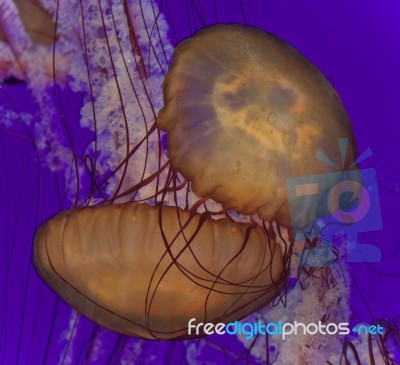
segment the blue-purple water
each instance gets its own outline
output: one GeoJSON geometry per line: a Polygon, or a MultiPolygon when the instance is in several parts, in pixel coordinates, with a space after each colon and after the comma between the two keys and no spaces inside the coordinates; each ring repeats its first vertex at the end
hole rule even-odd
{"type": "MultiPolygon", "coordinates": [[[[370,322],[375,319],[396,317],[400,312],[400,101],[400,4],[392,0],[356,0],[298,1],[294,0],[192,1],[168,1],[169,14],[165,3],[159,2],[171,27],[170,37],[174,45],[202,25],[195,9],[205,16],[205,24],[237,22],[257,26],[284,39],[318,67],[337,90],[350,117],[360,153],[370,147],[374,155],[361,163],[360,168],[376,168],[383,227],[379,230],[359,234],[359,243],[370,243],[380,247],[382,254],[381,263],[349,263],[351,278],[351,307],[354,322],[370,322]]],[[[200,343],[194,340],[189,343],[138,341],[126,338],[100,328],[81,317],[76,317],[73,324],[69,307],[41,282],[31,263],[31,248],[35,230],[42,221],[69,205],[65,196],[64,173],[54,174],[37,161],[34,146],[26,129],[18,123],[7,129],[3,124],[0,130],[0,186],[2,193],[0,213],[0,364],[120,364],[124,358],[131,364],[187,364],[190,360],[190,348],[203,346],[202,355],[197,359],[197,364],[258,363],[252,356],[241,356],[247,349],[232,336],[212,337],[200,343]],[[95,346],[95,337],[101,338],[102,349],[95,346]]],[[[81,155],[91,135],[78,129],[81,98],[67,90],[58,90],[62,113],[72,137],[74,150],[81,155]]],[[[35,105],[23,82],[0,87],[0,104],[19,113],[35,110],[35,105]]]]}

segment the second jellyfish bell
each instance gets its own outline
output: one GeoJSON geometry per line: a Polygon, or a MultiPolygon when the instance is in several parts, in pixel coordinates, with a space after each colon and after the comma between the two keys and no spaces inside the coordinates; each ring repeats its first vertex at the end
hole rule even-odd
{"type": "MultiPolygon", "coordinates": [[[[226,25],[217,25],[201,30],[192,37],[181,42],[175,50],[170,69],[163,83],[164,105],[159,114],[157,121],[159,128],[168,133],[168,155],[173,166],[192,182],[192,191],[203,197],[210,197],[228,207],[246,214],[257,213],[261,219],[272,221],[289,228],[290,220],[286,183],[287,178],[328,173],[335,170],[315,157],[317,151],[322,150],[339,166],[341,161],[336,144],[339,138],[347,138],[350,143],[348,165],[355,161],[356,147],[349,119],[335,90],[316,67],[295,50],[278,37],[253,27],[230,24],[226,25]]],[[[316,216],[316,207],[305,206],[298,217],[291,218],[303,226],[313,222],[316,216]]]]}

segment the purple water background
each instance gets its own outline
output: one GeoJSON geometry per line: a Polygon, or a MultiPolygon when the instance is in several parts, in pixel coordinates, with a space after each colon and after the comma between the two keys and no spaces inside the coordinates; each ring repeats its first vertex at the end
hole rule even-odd
{"type": "MultiPolygon", "coordinates": [[[[247,23],[260,27],[281,37],[313,62],[335,86],[350,117],[360,153],[370,146],[374,155],[362,163],[360,167],[374,167],[377,171],[383,226],[382,230],[359,234],[359,243],[370,243],[380,246],[382,253],[382,262],[373,264],[349,263],[352,277],[351,304],[356,322],[400,314],[400,107],[400,3],[392,0],[352,0],[310,0],[306,1],[286,0],[243,1],[247,23]]],[[[38,164],[26,131],[20,125],[8,130],[0,128],[0,187],[2,194],[0,209],[0,364],[55,364],[58,357],[60,333],[68,327],[69,309],[40,281],[30,263],[32,241],[35,230],[39,223],[66,206],[62,174],[53,174],[38,164]]],[[[81,154],[90,136],[88,132],[78,131],[80,98],[64,90],[61,95],[63,113],[71,131],[75,151],[81,154]]],[[[186,11],[186,1],[169,1],[170,14],[166,17],[175,30],[170,34],[174,42],[190,35],[189,16],[186,11]]],[[[35,108],[29,93],[23,84],[4,86],[6,94],[0,88],[0,103],[12,108],[21,112],[35,108]]],[[[157,350],[161,358],[172,363],[185,363],[184,352],[180,344],[151,343],[141,355],[141,363],[150,363],[150,354],[157,350]]],[[[219,23],[244,22],[243,12],[239,1],[219,0],[217,4],[219,23]]],[[[93,325],[86,323],[78,334],[81,340],[76,343],[74,364],[84,363],[93,325]]],[[[216,21],[214,1],[203,1],[201,6],[209,25],[216,21]]],[[[117,355],[111,353],[102,363],[118,364],[117,355]]],[[[239,344],[231,338],[223,340],[227,347],[238,348],[239,344]]],[[[205,356],[210,360],[217,360],[220,353],[210,350],[205,356]]],[[[110,345],[120,338],[109,333],[110,345]]],[[[190,19],[196,18],[191,10],[190,19]]],[[[222,358],[222,363],[230,361],[222,358]]]]}

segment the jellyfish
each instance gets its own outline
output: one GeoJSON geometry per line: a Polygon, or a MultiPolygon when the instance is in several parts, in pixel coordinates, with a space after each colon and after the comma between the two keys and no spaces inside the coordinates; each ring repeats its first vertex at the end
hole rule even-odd
{"type": "Polygon", "coordinates": [[[100,325],[130,336],[161,339],[182,338],[188,337],[187,324],[192,317],[200,322],[231,321],[243,317],[261,307],[277,293],[276,285],[280,280],[283,265],[280,248],[258,227],[231,222],[226,219],[215,221],[172,207],[157,208],[135,203],[98,207],[91,207],[59,214],[40,227],[36,237],[33,259],[38,271],[47,284],[73,307],[100,325]]]}
{"type": "MultiPolygon", "coordinates": [[[[210,197],[225,207],[249,214],[256,210],[259,218],[288,227],[289,215],[285,189],[280,188],[288,177],[328,171],[309,164],[317,146],[333,147],[338,136],[352,138],[350,125],[337,95],[318,70],[282,41],[255,28],[232,25],[220,25],[204,29],[180,44],[174,52],[173,61],[163,83],[165,104],[157,118],[157,125],[168,132],[168,154],[174,168],[190,181],[193,191],[201,197],[210,197]]],[[[178,338],[184,336],[188,321],[193,317],[202,322],[233,321],[244,317],[265,304],[277,295],[276,285],[281,279],[284,265],[280,248],[268,239],[261,226],[254,230],[250,226],[238,227],[223,220],[214,221],[165,207],[151,208],[133,202],[116,209],[113,205],[61,213],[47,222],[36,234],[33,260],[38,271],[47,283],[71,305],[97,323],[124,334],[148,338],[178,338]]],[[[306,206],[302,213],[309,214],[306,206]]]]}
{"type": "MultiPolygon", "coordinates": [[[[206,29],[192,35],[178,46],[169,65],[173,50],[165,26],[165,18],[156,3],[140,1],[112,2],[105,1],[67,2],[42,1],[43,5],[57,22],[57,38],[50,46],[33,44],[29,51],[40,50],[51,58],[49,72],[36,73],[32,64],[24,63],[20,77],[30,85],[41,118],[11,113],[8,118],[26,122],[38,159],[65,183],[66,203],[37,230],[33,254],[38,273],[60,297],[96,324],[86,322],[76,311],[68,312],[57,298],[57,318],[52,325],[53,344],[47,345],[43,363],[50,358],[47,347],[53,348],[59,363],[88,362],[145,362],[167,349],[184,348],[186,362],[199,363],[202,350],[209,344],[227,357],[221,359],[228,363],[229,350],[207,338],[182,342],[146,341],[116,335],[104,330],[103,326],[131,336],[155,339],[186,338],[184,323],[191,313],[200,313],[204,320],[227,322],[248,315],[272,318],[278,314],[315,315],[314,300],[322,299],[321,316],[332,314],[325,309],[335,305],[343,292],[331,290],[330,283],[340,278],[341,266],[330,270],[303,270],[296,277],[303,287],[315,287],[314,291],[304,291],[285,282],[297,254],[294,244],[282,242],[284,228],[291,225],[284,188],[285,178],[291,175],[322,173],[332,171],[314,158],[312,148],[324,149],[334,160],[338,136],[347,136],[353,148],[347,157],[349,165],[355,158],[355,143],[348,119],[333,88],[311,64],[281,40],[258,29],[236,25],[209,27],[206,21],[193,27],[206,29]],[[248,64],[250,57],[244,59],[238,72],[223,67],[245,52],[264,48],[253,43],[253,36],[274,49],[267,63],[287,52],[310,79],[298,80],[294,71],[288,81],[278,67],[275,78],[253,78],[249,89],[243,77],[263,67],[264,62],[248,64]],[[81,156],[76,132],[66,117],[68,107],[59,100],[70,100],[56,88],[65,82],[74,93],[83,94],[79,118],[82,127],[94,133],[81,156]],[[302,119],[303,106],[325,96],[332,104],[316,103],[310,109],[321,107],[329,118],[320,121],[321,112],[309,120],[302,119]],[[286,297],[296,298],[284,309],[274,312],[277,302],[284,303],[286,297]],[[205,54],[208,48],[224,56],[219,60],[205,54]],[[184,293],[184,288],[200,298],[198,302],[184,293]],[[319,90],[313,95],[307,93],[312,84],[319,90]],[[258,311],[273,299],[266,313],[258,311]],[[63,316],[68,321],[57,335],[63,316]],[[324,133],[322,126],[332,126],[331,133],[324,133]],[[235,146],[246,145],[235,156],[235,146]],[[233,42],[250,36],[252,41],[233,42]],[[269,184],[257,185],[264,177],[269,184]],[[229,48],[232,43],[237,43],[236,51],[229,48]],[[253,147],[260,154],[252,156],[253,147]],[[170,316],[161,307],[165,305],[170,316]]],[[[279,347],[278,363],[293,357],[305,359],[316,348],[314,343],[299,344],[294,337],[288,346],[279,347]]],[[[253,356],[260,361],[274,351],[268,347],[261,356],[259,342],[245,344],[247,351],[233,355],[237,363],[253,356]]],[[[310,206],[296,219],[299,227],[314,221],[316,207],[310,206]]],[[[290,71],[294,64],[279,62],[290,71]]],[[[320,348],[330,348],[321,341],[320,348]]],[[[25,48],[17,58],[27,54],[25,48]]]]}
{"type": "Polygon", "coordinates": [[[338,138],[348,138],[352,147],[348,161],[349,165],[353,163],[356,146],[348,117],[335,90],[317,69],[294,49],[277,37],[252,27],[236,25],[216,25],[200,31],[190,38],[179,44],[174,53],[172,63],[163,85],[165,104],[158,115],[158,127],[168,132],[168,155],[173,166],[192,182],[192,191],[203,197],[210,197],[228,207],[247,214],[256,212],[261,219],[273,221],[287,228],[292,225],[303,227],[317,219],[316,207],[304,206],[300,216],[290,217],[286,181],[289,177],[321,174],[334,171],[331,167],[315,159],[316,151],[323,149],[330,155],[336,156],[338,138]]]}

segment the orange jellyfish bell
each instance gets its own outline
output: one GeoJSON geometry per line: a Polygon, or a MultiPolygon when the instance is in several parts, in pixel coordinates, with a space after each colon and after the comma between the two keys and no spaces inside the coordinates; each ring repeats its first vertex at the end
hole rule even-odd
{"type": "Polygon", "coordinates": [[[33,259],[38,272],[47,284],[71,306],[98,324],[123,334],[150,339],[188,338],[188,321],[194,317],[199,322],[227,322],[242,318],[263,306],[279,292],[283,267],[281,250],[273,238],[268,236],[261,227],[237,223],[224,219],[216,221],[198,214],[191,215],[189,211],[173,207],[151,207],[145,204],[129,203],[121,205],[113,205],[61,212],[40,227],[36,234],[33,259]]]}
{"type": "MultiPolygon", "coordinates": [[[[279,224],[289,227],[290,223],[286,183],[286,178],[333,172],[332,168],[315,158],[316,151],[321,150],[340,166],[338,147],[338,138],[348,138],[352,150],[348,159],[349,165],[354,161],[355,143],[348,117],[335,90],[315,66],[279,38],[253,27],[230,24],[226,25],[217,25],[201,30],[192,37],[180,43],[174,52],[172,63],[163,83],[164,105],[159,114],[157,123],[160,129],[168,132],[168,155],[173,166],[183,175],[192,181],[192,189],[198,195],[211,198],[242,213],[257,213],[263,220],[276,220],[279,224]]],[[[312,223],[316,215],[316,207],[305,207],[301,211],[302,217],[292,217],[301,226],[312,223]]]]}

